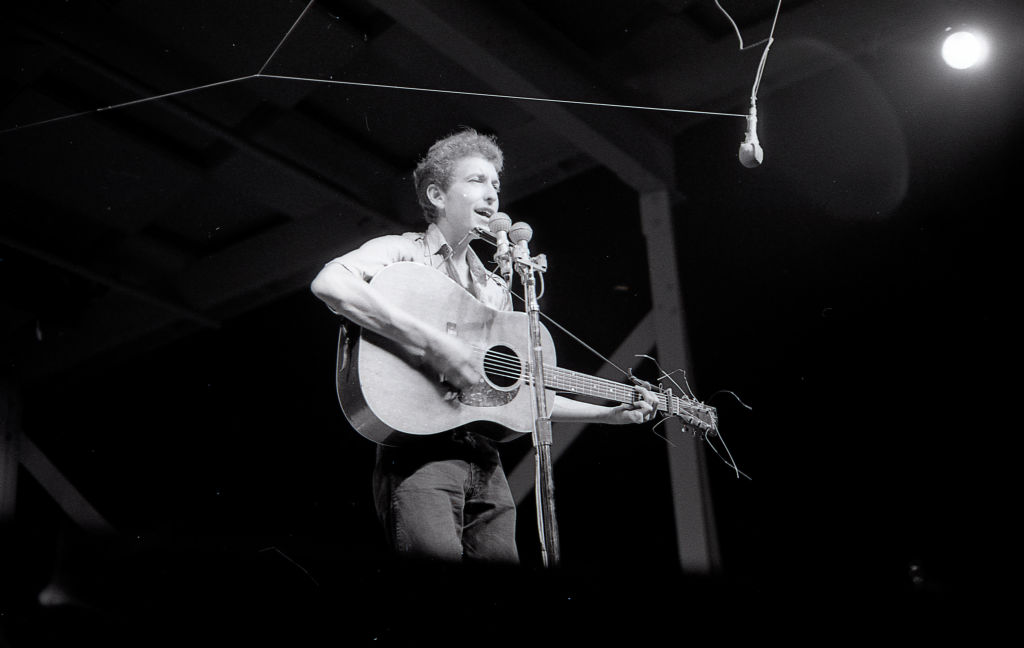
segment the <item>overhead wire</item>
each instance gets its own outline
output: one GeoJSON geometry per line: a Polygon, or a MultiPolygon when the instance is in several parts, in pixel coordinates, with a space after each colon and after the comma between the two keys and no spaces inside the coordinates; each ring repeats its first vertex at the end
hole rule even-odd
{"type": "Polygon", "coordinates": [[[761,81],[769,50],[774,41],[774,35],[779,15],[781,8],[782,0],[778,1],[770,30],[769,36],[755,43],[745,46],[742,34],[738,26],[726,9],[722,6],[718,0],[714,0],[715,4],[732,26],[738,38],[740,51],[744,51],[761,44],[765,44],[755,77],[751,95],[751,102],[756,104],[756,98],[759,87],[761,81]]]}
{"type": "Polygon", "coordinates": [[[360,82],[293,75],[264,73],[316,1],[311,0],[306,6],[272,51],[257,72],[246,75],[104,106],[0,129],[0,135],[57,122],[119,109],[154,101],[162,100],[215,87],[256,79],[267,79],[393,90],[521,101],[541,102],[592,107],[662,112],[667,113],[746,118],[744,114],[667,107],[586,101],[569,99],[453,90],[449,89],[367,82],[360,82]]]}

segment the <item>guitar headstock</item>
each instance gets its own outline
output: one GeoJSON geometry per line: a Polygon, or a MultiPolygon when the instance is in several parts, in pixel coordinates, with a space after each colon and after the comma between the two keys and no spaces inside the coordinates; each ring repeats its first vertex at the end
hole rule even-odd
{"type": "Polygon", "coordinates": [[[682,422],[683,428],[702,439],[718,436],[718,418],[716,409],[688,396],[675,396],[670,389],[659,387],[659,391],[666,396],[666,415],[677,417],[682,422]]]}
{"type": "Polygon", "coordinates": [[[680,399],[685,403],[682,407],[686,410],[674,413],[682,422],[684,429],[701,438],[718,436],[718,423],[717,412],[715,408],[691,399],[680,399]]]}
{"type": "Polygon", "coordinates": [[[684,428],[702,439],[718,435],[718,418],[716,409],[686,395],[680,396],[675,395],[671,389],[661,384],[656,386],[635,376],[630,369],[628,376],[631,382],[635,385],[659,394],[659,410],[680,419],[684,428]]]}

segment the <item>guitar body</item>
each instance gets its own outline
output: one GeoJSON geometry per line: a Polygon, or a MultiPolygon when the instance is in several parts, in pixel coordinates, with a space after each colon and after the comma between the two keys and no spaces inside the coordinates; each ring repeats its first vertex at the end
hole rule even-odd
{"type": "MultiPolygon", "coordinates": [[[[483,380],[477,385],[454,396],[435,371],[419,363],[403,346],[365,329],[356,340],[343,333],[339,340],[336,385],[342,412],[359,434],[381,445],[399,445],[412,438],[432,435],[473,423],[473,429],[497,441],[506,441],[534,430],[533,394],[528,382],[527,367],[530,349],[527,313],[498,311],[485,305],[445,275],[420,263],[404,262],[384,267],[371,282],[372,287],[418,319],[467,342],[474,348],[483,380]]],[[[541,326],[544,365],[553,365],[556,356],[550,333],[541,326]]],[[[549,416],[554,402],[554,390],[547,389],[545,416],[549,416]]]]}

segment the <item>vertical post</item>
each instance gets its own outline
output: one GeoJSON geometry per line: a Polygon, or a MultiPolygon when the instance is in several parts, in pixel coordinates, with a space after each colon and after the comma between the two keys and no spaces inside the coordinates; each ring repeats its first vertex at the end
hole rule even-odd
{"type": "MultiPolygon", "coordinates": [[[[639,199],[643,231],[646,239],[655,325],[655,337],[659,362],[665,370],[683,369],[692,377],[678,269],[670,201],[666,189],[641,192],[639,199]]],[[[681,567],[688,571],[707,573],[719,565],[717,542],[713,525],[711,498],[708,491],[705,462],[696,439],[684,432],[675,436],[667,449],[674,507],[677,549],[681,567]]]]}

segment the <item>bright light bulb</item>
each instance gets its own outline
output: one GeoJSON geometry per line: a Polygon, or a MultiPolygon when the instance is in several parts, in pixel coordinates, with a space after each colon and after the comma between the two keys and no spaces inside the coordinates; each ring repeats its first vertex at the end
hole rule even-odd
{"type": "Polygon", "coordinates": [[[952,34],[945,39],[942,48],[942,57],[948,65],[956,69],[966,69],[981,63],[986,59],[988,52],[988,44],[984,39],[970,32],[963,31],[952,34]]]}

